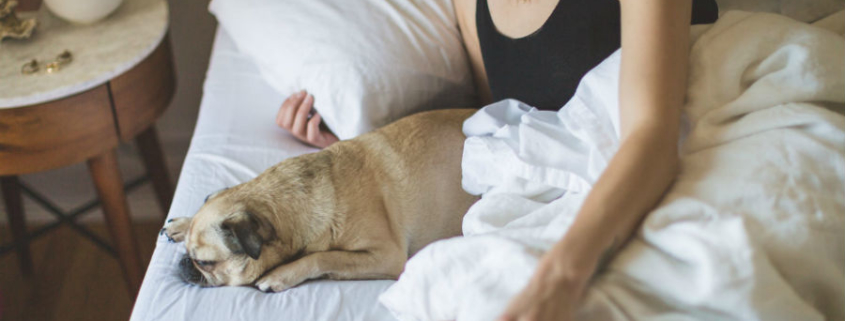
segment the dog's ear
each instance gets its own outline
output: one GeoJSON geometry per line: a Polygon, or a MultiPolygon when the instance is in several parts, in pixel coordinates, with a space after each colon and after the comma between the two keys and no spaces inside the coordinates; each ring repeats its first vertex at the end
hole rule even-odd
{"type": "Polygon", "coordinates": [[[264,222],[254,214],[247,212],[239,212],[234,214],[223,222],[221,227],[224,233],[224,239],[227,246],[233,253],[238,254],[245,253],[253,259],[257,259],[260,255],[263,244],[267,241],[270,236],[270,228],[266,222],[264,222]]]}

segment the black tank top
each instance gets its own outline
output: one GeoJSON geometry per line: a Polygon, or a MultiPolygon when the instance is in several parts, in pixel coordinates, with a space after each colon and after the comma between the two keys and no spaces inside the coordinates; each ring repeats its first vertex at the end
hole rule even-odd
{"type": "MultiPolygon", "coordinates": [[[[515,98],[539,109],[558,110],[572,97],[581,77],[620,47],[620,9],[618,0],[560,0],[550,16],[540,29],[525,37],[513,39],[499,33],[492,20],[486,0],[477,0],[476,22],[482,57],[494,101],[509,98],[515,98]]],[[[714,0],[694,0],[691,20],[693,24],[714,22],[718,16],[718,9],[714,0]]]]}

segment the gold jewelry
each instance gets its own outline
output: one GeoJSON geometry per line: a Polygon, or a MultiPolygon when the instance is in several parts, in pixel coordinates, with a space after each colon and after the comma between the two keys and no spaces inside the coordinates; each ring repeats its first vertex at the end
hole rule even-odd
{"type": "Polygon", "coordinates": [[[10,37],[14,39],[26,39],[30,37],[37,23],[35,19],[27,19],[23,20],[17,17],[14,9],[17,5],[17,1],[13,0],[0,0],[0,41],[7,37],[10,37]]]}
{"type": "Polygon", "coordinates": [[[61,67],[61,66],[58,61],[54,61],[49,63],[45,66],[45,71],[48,73],[54,73],[60,71],[61,67]]]}
{"type": "Polygon", "coordinates": [[[55,62],[59,63],[61,65],[65,65],[73,61],[73,57],[70,51],[69,50],[65,50],[57,56],[55,62]]]}
{"type": "Polygon", "coordinates": [[[33,74],[39,71],[39,65],[37,61],[38,60],[33,59],[32,60],[24,64],[21,68],[21,73],[26,75],[33,74]]]}
{"type": "MultiPolygon", "coordinates": [[[[73,60],[73,54],[68,50],[63,51],[63,52],[56,56],[55,60],[46,64],[43,69],[47,73],[56,73],[60,71],[62,67],[72,62],[73,60]]],[[[21,73],[27,75],[36,74],[41,68],[37,60],[33,59],[25,64],[21,67],[21,73]]]]}

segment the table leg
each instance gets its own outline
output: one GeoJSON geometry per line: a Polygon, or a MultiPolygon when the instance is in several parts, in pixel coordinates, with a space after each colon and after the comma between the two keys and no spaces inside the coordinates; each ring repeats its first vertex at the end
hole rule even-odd
{"type": "Polygon", "coordinates": [[[25,242],[26,234],[26,227],[21,194],[18,184],[18,176],[2,176],[0,179],[0,188],[2,192],[7,212],[8,220],[13,238],[13,241],[17,243],[17,254],[21,273],[25,276],[31,276],[33,271],[33,265],[28,242],[25,242]]]}
{"type": "Polygon", "coordinates": [[[144,273],[144,267],[140,255],[139,249],[132,225],[121,177],[118,167],[116,155],[114,150],[110,150],[104,153],[88,160],[88,166],[101,202],[102,207],[110,233],[113,239],[130,293],[133,298],[137,295],[144,273]]]}
{"type": "Polygon", "coordinates": [[[165,217],[167,216],[171,204],[174,191],[169,175],[165,160],[155,128],[152,124],[151,126],[139,134],[136,138],[136,142],[141,152],[142,158],[147,171],[151,177],[153,186],[156,193],[157,199],[165,217]]]}

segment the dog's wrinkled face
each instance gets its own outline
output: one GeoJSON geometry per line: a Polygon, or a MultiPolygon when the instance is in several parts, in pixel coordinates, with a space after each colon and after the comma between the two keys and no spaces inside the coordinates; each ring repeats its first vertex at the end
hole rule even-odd
{"type": "Polygon", "coordinates": [[[251,284],[269,268],[279,263],[278,255],[268,254],[268,246],[275,237],[275,233],[271,225],[251,210],[246,202],[236,201],[237,197],[227,197],[227,191],[222,191],[210,196],[205,203],[193,218],[177,218],[168,221],[162,231],[171,241],[178,242],[184,241],[187,253],[180,263],[181,276],[185,281],[202,286],[234,286],[251,284]]]}

